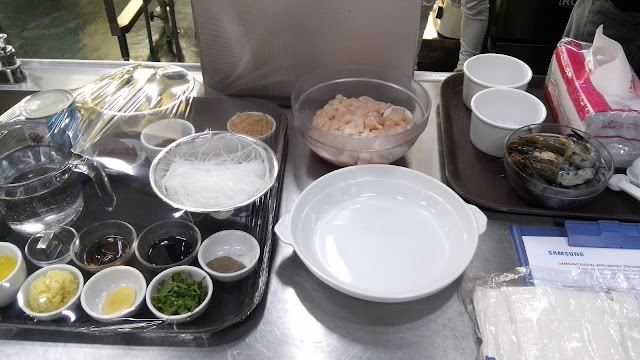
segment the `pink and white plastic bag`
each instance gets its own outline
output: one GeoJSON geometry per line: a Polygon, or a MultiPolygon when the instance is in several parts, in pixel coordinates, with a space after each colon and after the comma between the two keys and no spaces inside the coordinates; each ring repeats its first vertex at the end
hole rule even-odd
{"type": "Polygon", "coordinates": [[[552,57],[545,83],[545,92],[556,122],[582,130],[600,140],[610,151],[614,159],[616,167],[624,168],[630,166],[634,159],[640,157],[640,81],[629,64],[620,44],[604,35],[601,26],[597,30],[592,44],[565,38],[560,41],[552,57]]]}

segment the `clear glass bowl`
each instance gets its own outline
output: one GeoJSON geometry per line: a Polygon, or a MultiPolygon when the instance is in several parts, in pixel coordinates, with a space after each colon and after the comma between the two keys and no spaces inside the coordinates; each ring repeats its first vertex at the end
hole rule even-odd
{"type": "Polygon", "coordinates": [[[71,245],[71,253],[73,261],[80,267],[88,272],[95,273],[108,267],[126,264],[132,257],[136,245],[137,237],[135,229],[126,222],[115,220],[106,221],[95,223],[81,231],[78,236],[71,245]],[[127,250],[118,258],[110,262],[100,265],[90,265],[84,260],[89,249],[96,249],[94,246],[100,241],[112,242],[117,239],[126,244],[127,250]]]}
{"type": "Polygon", "coordinates": [[[322,158],[338,166],[374,163],[391,163],[404,155],[411,147],[426,127],[431,106],[431,99],[428,93],[417,81],[403,73],[393,70],[362,66],[347,66],[317,71],[307,76],[298,82],[291,96],[291,104],[294,115],[294,123],[311,149],[322,158]],[[317,111],[322,108],[339,94],[347,98],[367,96],[375,100],[406,108],[417,122],[414,126],[400,133],[383,137],[359,138],[337,135],[312,126],[312,120],[317,111]]]}
{"type": "Polygon", "coordinates": [[[577,129],[559,124],[544,123],[542,124],[525,126],[512,132],[505,141],[505,153],[503,160],[508,181],[518,194],[530,203],[547,208],[558,209],[576,208],[586,204],[607,188],[607,184],[615,170],[612,156],[605,146],[595,138],[577,129]],[[586,140],[598,153],[595,166],[597,170],[593,182],[587,186],[579,185],[568,187],[552,186],[534,178],[520,169],[510,156],[508,145],[523,136],[542,135],[557,137],[564,137],[570,134],[576,134],[586,140]]]}
{"type": "Polygon", "coordinates": [[[57,264],[67,263],[72,258],[71,250],[71,246],[78,236],[77,232],[73,228],[66,226],[61,226],[56,228],[42,231],[30,238],[25,247],[25,254],[28,259],[37,266],[42,267],[57,264]]]}
{"type": "Polygon", "coordinates": [[[183,265],[189,265],[196,257],[202,240],[200,232],[196,226],[186,221],[180,220],[165,220],[153,224],[146,228],[139,236],[135,249],[136,256],[141,263],[147,268],[156,272],[160,272],[172,267],[183,265]],[[152,263],[149,257],[149,253],[153,246],[158,242],[170,238],[175,238],[182,239],[188,242],[191,248],[191,252],[183,259],[173,263],[160,265],[152,263]]]}

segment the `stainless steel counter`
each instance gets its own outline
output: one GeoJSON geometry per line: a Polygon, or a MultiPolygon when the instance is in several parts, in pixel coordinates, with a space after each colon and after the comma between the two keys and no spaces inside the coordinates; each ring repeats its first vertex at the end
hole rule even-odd
{"type": "MultiPolygon", "coordinates": [[[[4,359],[41,358],[113,359],[119,357],[160,359],[181,357],[189,359],[207,359],[214,357],[237,359],[472,359],[477,356],[478,341],[473,324],[462,301],[467,295],[461,285],[473,277],[507,271],[517,265],[509,229],[509,224],[550,225],[560,219],[516,215],[485,211],[489,219],[487,231],[481,235],[475,256],[464,275],[442,291],[425,299],[399,304],[380,304],[355,299],[330,288],[312,275],[289,246],[276,241],[267,292],[262,302],[244,322],[206,338],[158,338],[128,334],[106,336],[82,333],[0,330],[0,345],[4,359]]],[[[290,211],[301,191],[317,178],[337,168],[313,154],[290,121],[288,153],[280,212],[280,216],[290,211]]],[[[29,83],[20,85],[22,89],[71,88],[83,85],[101,74],[126,63],[118,62],[108,63],[84,61],[35,61],[24,61],[31,79],[29,83]]],[[[414,146],[398,164],[419,170],[441,180],[444,178],[439,141],[437,107],[440,97],[440,83],[449,74],[419,72],[414,76],[428,89],[434,103],[427,128],[414,146]]],[[[200,71],[197,64],[180,64],[197,75],[200,71]]],[[[0,96],[8,87],[0,86],[0,96]]]]}

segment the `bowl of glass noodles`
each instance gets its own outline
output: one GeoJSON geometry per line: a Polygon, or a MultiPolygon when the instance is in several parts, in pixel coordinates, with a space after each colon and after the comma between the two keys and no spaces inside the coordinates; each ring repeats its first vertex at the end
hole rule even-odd
{"type": "Polygon", "coordinates": [[[206,131],[182,138],[165,148],[152,162],[149,175],[153,191],[164,201],[176,208],[199,213],[219,213],[231,211],[254,201],[268,191],[275,182],[278,170],[278,162],[275,154],[271,148],[263,142],[250,136],[224,131],[206,131]]]}

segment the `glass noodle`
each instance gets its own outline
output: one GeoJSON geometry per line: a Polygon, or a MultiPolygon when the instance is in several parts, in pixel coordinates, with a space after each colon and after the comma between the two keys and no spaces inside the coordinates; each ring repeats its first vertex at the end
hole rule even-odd
{"type": "Polygon", "coordinates": [[[230,208],[261,193],[270,182],[270,172],[266,162],[269,157],[264,148],[254,144],[245,147],[238,139],[227,137],[224,145],[214,151],[206,146],[181,154],[167,153],[167,159],[170,163],[165,175],[157,182],[163,193],[173,202],[192,208],[230,208]]]}

